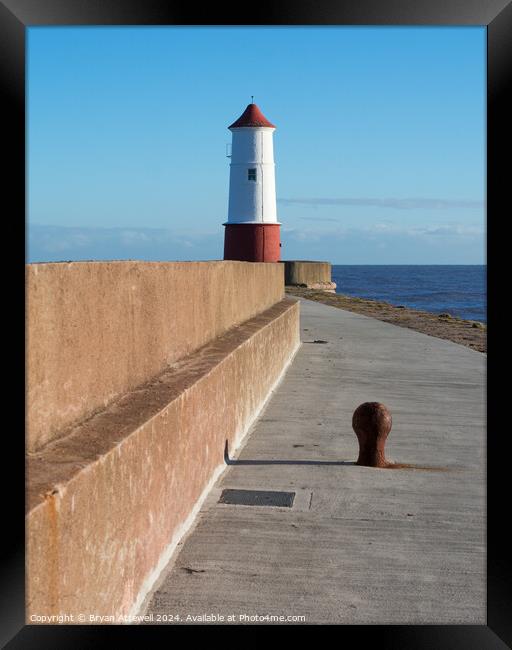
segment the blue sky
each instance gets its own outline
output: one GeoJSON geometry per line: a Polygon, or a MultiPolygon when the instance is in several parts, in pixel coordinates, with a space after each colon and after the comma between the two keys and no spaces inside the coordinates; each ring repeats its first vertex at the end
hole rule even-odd
{"type": "Polygon", "coordinates": [[[252,96],[267,118],[278,126],[274,135],[278,216],[282,224],[283,259],[322,259],[341,264],[478,264],[485,263],[485,28],[239,27],[29,27],[27,47],[27,243],[28,261],[99,259],[198,260],[223,258],[223,223],[227,216],[229,161],[225,154],[231,135],[226,127],[242,113],[252,96]]]}

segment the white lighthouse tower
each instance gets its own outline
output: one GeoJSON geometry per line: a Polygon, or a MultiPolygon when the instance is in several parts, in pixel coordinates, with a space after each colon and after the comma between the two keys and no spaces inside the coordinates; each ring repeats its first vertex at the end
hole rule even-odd
{"type": "Polygon", "coordinates": [[[225,227],[224,259],[260,262],[278,262],[280,258],[280,224],[277,220],[275,181],[275,168],[273,152],[273,133],[276,127],[266,119],[256,104],[251,103],[237,120],[228,127],[232,133],[228,217],[225,227]]]}

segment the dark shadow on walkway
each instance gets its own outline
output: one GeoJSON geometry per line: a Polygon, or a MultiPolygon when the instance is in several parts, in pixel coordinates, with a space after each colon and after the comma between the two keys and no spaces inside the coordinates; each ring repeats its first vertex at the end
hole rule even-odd
{"type": "Polygon", "coordinates": [[[319,466],[348,466],[357,464],[353,461],[331,461],[295,460],[236,460],[230,459],[229,454],[228,442],[226,439],[225,443],[224,456],[224,460],[227,465],[249,465],[253,466],[258,465],[301,465],[312,466],[310,465],[319,466]]]}

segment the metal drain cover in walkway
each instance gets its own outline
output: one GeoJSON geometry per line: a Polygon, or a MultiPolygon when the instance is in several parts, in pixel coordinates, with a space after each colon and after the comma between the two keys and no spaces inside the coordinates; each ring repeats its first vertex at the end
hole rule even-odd
{"type": "Polygon", "coordinates": [[[238,505],[263,506],[292,507],[295,495],[295,492],[269,491],[243,490],[241,489],[226,489],[222,491],[219,501],[219,503],[238,505]]]}

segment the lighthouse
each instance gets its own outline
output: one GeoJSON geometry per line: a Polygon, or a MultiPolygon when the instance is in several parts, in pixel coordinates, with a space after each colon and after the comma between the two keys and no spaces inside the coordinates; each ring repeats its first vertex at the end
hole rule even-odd
{"type": "Polygon", "coordinates": [[[273,152],[273,133],[276,127],[264,116],[256,104],[250,103],[240,117],[228,127],[232,134],[229,193],[228,219],[225,224],[224,259],[255,262],[280,262],[280,224],[277,220],[275,182],[275,168],[273,152]]]}

